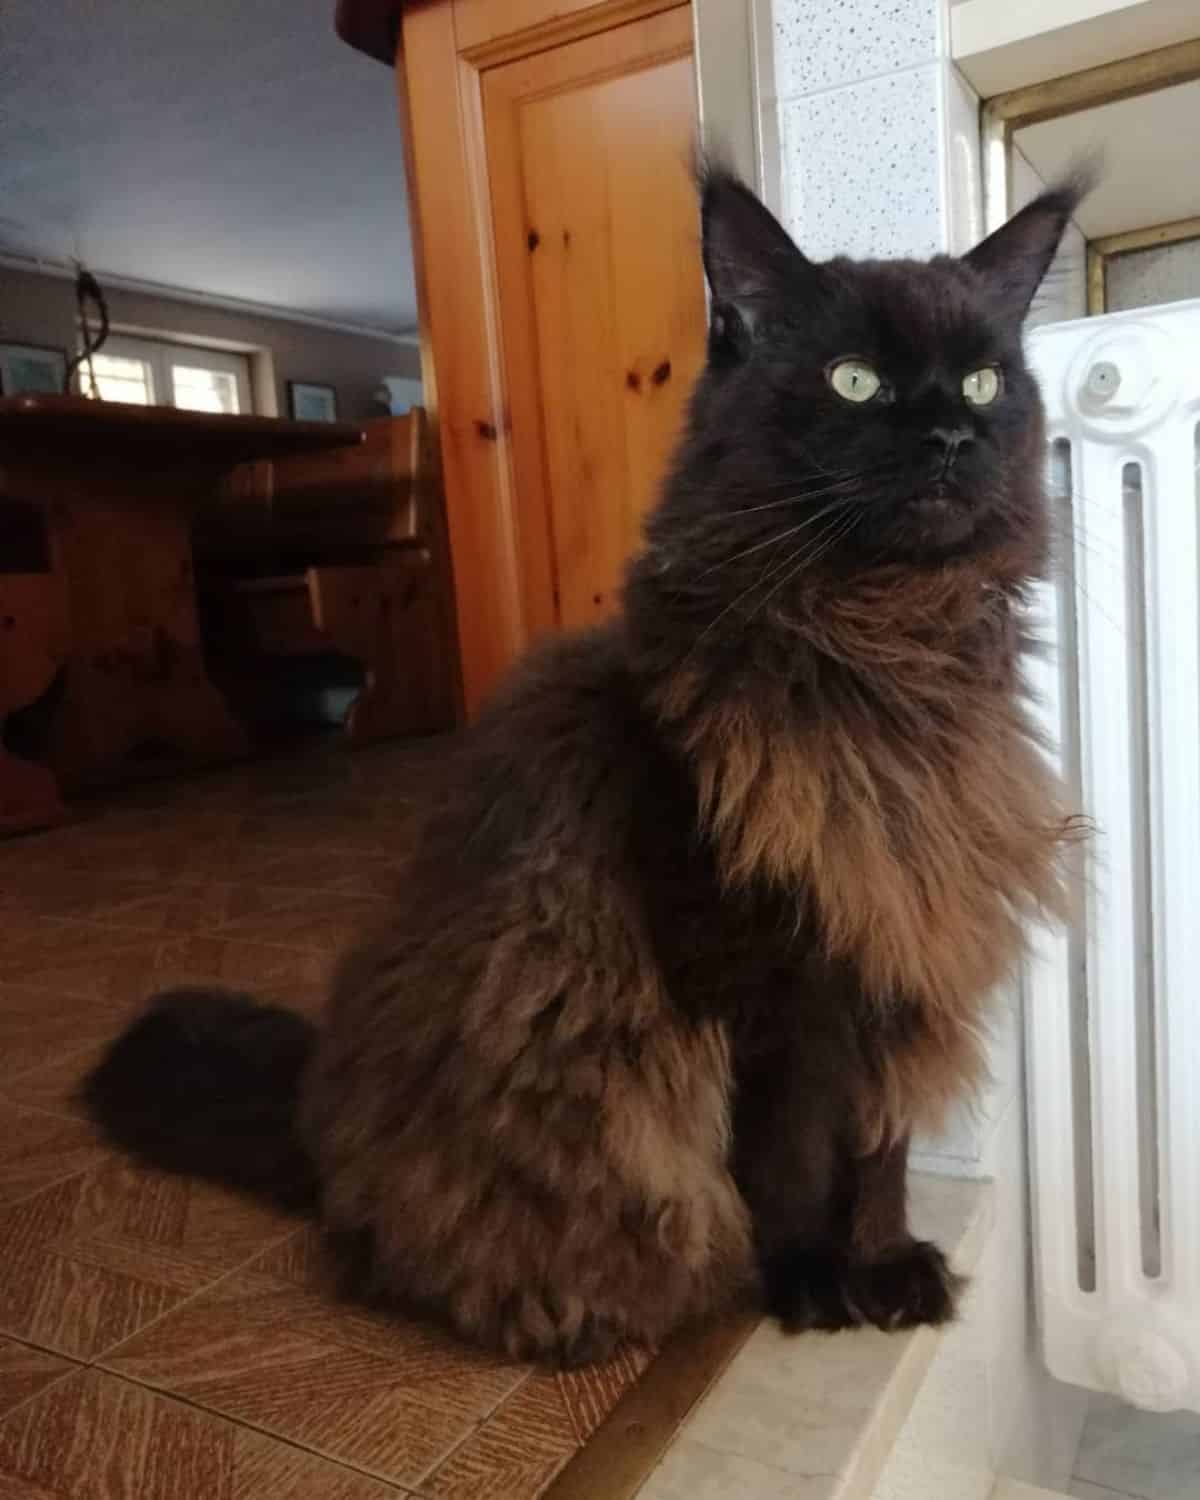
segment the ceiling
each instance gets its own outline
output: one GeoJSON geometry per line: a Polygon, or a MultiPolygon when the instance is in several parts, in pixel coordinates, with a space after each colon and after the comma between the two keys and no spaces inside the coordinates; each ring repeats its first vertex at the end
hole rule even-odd
{"type": "Polygon", "coordinates": [[[1100,148],[1104,169],[1098,188],[1083,202],[1076,216],[1082,230],[1091,239],[1200,215],[1200,173],[1197,169],[1197,143],[1200,139],[1200,82],[1193,82],[1027,127],[1016,133],[1016,143],[1043,179],[1048,182],[1063,174],[1080,155],[1100,148]]]}
{"type": "Polygon", "coordinates": [[[80,258],[96,271],[391,332],[410,331],[416,324],[415,293],[399,131],[391,70],[352,51],[334,35],[334,0],[4,0],[0,60],[0,252],[60,261],[80,258]]]}

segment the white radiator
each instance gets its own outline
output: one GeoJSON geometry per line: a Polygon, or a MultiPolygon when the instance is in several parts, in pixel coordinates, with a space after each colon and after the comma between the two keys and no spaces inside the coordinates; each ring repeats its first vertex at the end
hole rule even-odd
{"type": "Polygon", "coordinates": [[[1200,300],[1048,327],[1030,336],[1030,351],[1046,397],[1061,576],[1043,599],[1058,650],[1035,673],[1063,772],[1098,828],[1087,855],[1081,916],[1069,934],[1038,932],[1025,978],[1033,1181],[1040,1320],[1047,1366],[1063,1381],[1116,1393],[1140,1407],[1200,1410],[1200,548],[1197,471],[1200,406],[1200,300]]]}

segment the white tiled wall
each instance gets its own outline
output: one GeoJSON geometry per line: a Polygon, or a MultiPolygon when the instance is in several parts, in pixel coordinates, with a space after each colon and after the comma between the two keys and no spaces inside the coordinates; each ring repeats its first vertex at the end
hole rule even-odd
{"type": "Polygon", "coordinates": [[[804,250],[817,259],[841,253],[857,256],[928,256],[940,249],[939,63],[932,63],[790,100],[782,108],[782,147],[786,187],[785,210],[787,225],[804,250]]]}
{"type": "Polygon", "coordinates": [[[941,55],[942,18],[940,0],[844,0],[838,5],[799,0],[776,0],[775,55],[779,97],[785,99],[822,92],[847,83],[888,75],[941,55]]]}
{"type": "Polygon", "coordinates": [[[833,255],[927,256],[940,251],[965,248],[980,236],[977,99],[946,57],[944,0],[773,0],[775,73],[784,180],[782,203],[785,222],[803,248],[817,259],[833,255]]]}

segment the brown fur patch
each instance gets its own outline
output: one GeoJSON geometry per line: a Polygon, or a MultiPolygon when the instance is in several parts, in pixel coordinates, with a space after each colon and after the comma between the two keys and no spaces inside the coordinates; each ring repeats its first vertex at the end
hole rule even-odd
{"type": "Polygon", "coordinates": [[[836,594],[816,595],[790,617],[799,649],[833,665],[810,713],[793,686],[708,700],[694,665],[670,680],[657,699],[696,767],[703,816],[715,836],[725,877],[732,887],[759,880],[809,895],[827,958],[853,964],[866,994],[883,1012],[915,1006],[921,1026],[894,1029],[879,1052],[879,1092],[862,1123],[868,1143],[938,1124],[949,1104],[980,1081],[983,1010],[990,991],[1011,971],[1022,949],[1022,923],[1032,916],[1064,910],[1062,851],[1074,831],[1016,688],[1018,634],[1009,595],[968,565],[926,574],[888,570],[856,581],[836,594]]]}

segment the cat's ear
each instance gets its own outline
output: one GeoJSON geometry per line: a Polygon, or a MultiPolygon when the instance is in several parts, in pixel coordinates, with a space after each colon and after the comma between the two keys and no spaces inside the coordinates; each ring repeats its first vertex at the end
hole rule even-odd
{"type": "Polygon", "coordinates": [[[721,167],[702,163],[698,170],[701,205],[703,261],[712,296],[715,321],[732,313],[749,337],[754,337],[772,303],[787,290],[794,292],[798,272],[818,270],[803,255],[773,215],[735,175],[721,167]]]}
{"type": "Polygon", "coordinates": [[[1079,203],[1095,183],[1095,167],[1081,168],[1065,181],[1045,191],[966,255],[965,262],[985,279],[1000,315],[1014,323],[1022,322],[1055,255],[1064,232],[1079,203]]]}

